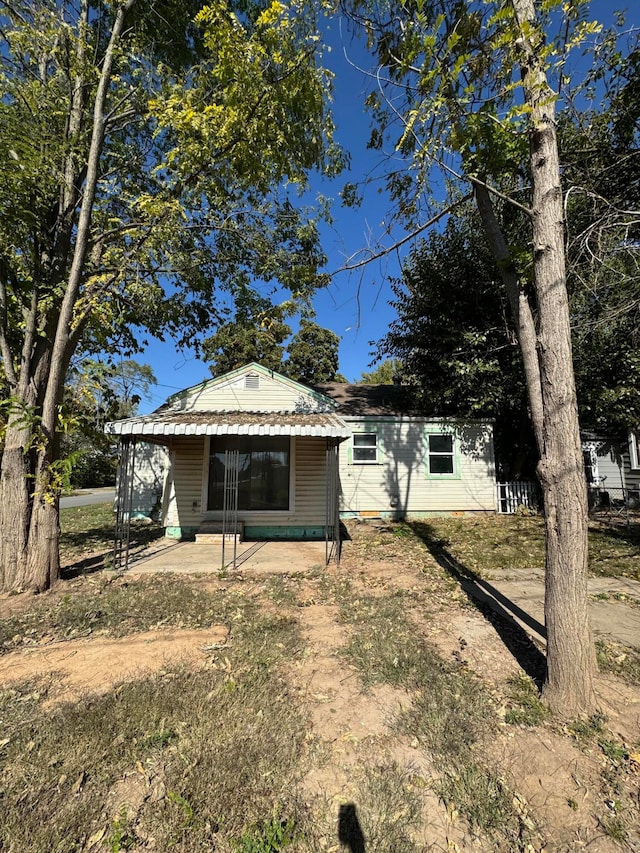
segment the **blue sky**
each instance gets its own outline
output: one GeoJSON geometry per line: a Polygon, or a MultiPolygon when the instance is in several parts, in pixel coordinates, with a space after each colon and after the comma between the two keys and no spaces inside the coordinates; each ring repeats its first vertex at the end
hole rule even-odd
{"type": "MultiPolygon", "coordinates": [[[[369,83],[355,65],[367,66],[362,44],[351,40],[336,19],[329,24],[328,39],[332,49],[324,56],[324,64],[335,74],[333,110],[337,141],[351,154],[351,167],[332,183],[313,179],[311,190],[334,199],[333,224],[322,228],[323,249],[328,258],[327,270],[332,272],[342,267],[346,259],[376,242],[385,234],[389,205],[386,195],[375,184],[368,187],[361,206],[353,209],[341,207],[338,192],[347,181],[357,182],[380,166],[380,154],[366,149],[371,123],[363,105],[369,83]]],[[[389,304],[391,293],[389,279],[398,275],[401,260],[410,250],[410,244],[405,244],[400,250],[356,272],[336,274],[328,288],[318,292],[314,302],[318,324],[334,331],[340,338],[340,371],[350,380],[357,379],[371,362],[372,341],[377,341],[384,335],[395,315],[389,304]]],[[[207,364],[197,359],[193,352],[177,350],[168,338],[165,342],[153,341],[137,359],[151,365],[159,382],[150,397],[141,404],[140,411],[144,413],[160,405],[170,394],[210,377],[207,364]]],[[[606,23],[611,21],[613,10],[629,6],[633,10],[627,13],[627,24],[640,24],[640,12],[633,2],[619,3],[614,0],[594,0],[592,16],[606,23]]],[[[383,240],[387,246],[405,235],[397,230],[383,240]]]]}

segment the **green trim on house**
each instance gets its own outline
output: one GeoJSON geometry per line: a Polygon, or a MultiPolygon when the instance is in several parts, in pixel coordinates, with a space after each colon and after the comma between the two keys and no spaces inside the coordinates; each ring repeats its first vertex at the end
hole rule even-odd
{"type": "Polygon", "coordinates": [[[369,466],[373,467],[383,465],[385,453],[382,432],[377,426],[375,426],[373,421],[357,424],[358,428],[354,429],[348,441],[347,448],[347,464],[358,466],[369,466]],[[354,439],[354,435],[365,435],[371,434],[376,436],[376,458],[375,462],[368,462],[354,461],[353,457],[354,439]]]}
{"type": "MultiPolygon", "coordinates": [[[[285,526],[271,525],[248,525],[244,524],[243,541],[258,540],[325,540],[325,525],[289,525],[285,526]]],[[[195,536],[199,531],[199,527],[191,526],[167,526],[165,530],[165,538],[180,540],[195,540],[195,536]]]]}
{"type": "Polygon", "coordinates": [[[251,540],[325,540],[325,529],[324,525],[311,526],[307,525],[289,525],[285,526],[267,525],[249,525],[245,524],[244,531],[244,540],[251,540]]]}
{"type": "Polygon", "coordinates": [[[181,540],[195,540],[195,536],[199,529],[197,526],[166,526],[164,534],[166,538],[181,540]]]}
{"type": "Polygon", "coordinates": [[[425,425],[423,434],[424,436],[424,462],[425,478],[432,481],[445,480],[461,480],[461,459],[459,438],[455,429],[447,429],[433,425],[425,425]],[[430,454],[429,439],[429,435],[448,435],[452,436],[453,454],[453,463],[454,471],[451,473],[431,473],[429,469],[429,458],[430,454]]]}

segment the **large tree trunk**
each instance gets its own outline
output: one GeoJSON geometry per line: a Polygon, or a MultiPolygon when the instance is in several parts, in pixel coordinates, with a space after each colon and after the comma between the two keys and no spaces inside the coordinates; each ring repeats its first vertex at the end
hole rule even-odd
{"type": "Polygon", "coordinates": [[[11,418],[7,427],[5,443],[0,470],[0,591],[10,591],[22,589],[26,560],[26,552],[31,514],[31,502],[30,493],[33,481],[33,472],[30,468],[28,453],[24,451],[31,435],[30,429],[11,418]]]}
{"type": "Polygon", "coordinates": [[[545,616],[547,631],[547,675],[543,696],[551,706],[568,714],[591,711],[594,707],[593,676],[596,666],[594,649],[589,625],[587,580],[588,572],[587,534],[588,528],[587,492],[579,428],[571,345],[568,303],[565,279],[562,200],[554,125],[548,121],[532,133],[532,167],[534,171],[533,232],[534,256],[539,332],[539,352],[544,413],[543,450],[539,466],[539,475],[544,497],[546,536],[546,583],[545,616]]]}
{"type": "Polygon", "coordinates": [[[587,494],[579,429],[571,344],[568,299],[566,285],[563,210],[554,113],[554,94],[549,88],[540,55],[542,37],[535,25],[534,0],[512,0],[522,35],[518,41],[523,54],[521,63],[526,102],[532,108],[530,137],[533,196],[532,201],[534,275],[538,314],[538,347],[543,414],[542,451],[538,470],[544,498],[546,545],[546,581],[545,618],[547,633],[547,676],[543,691],[544,699],[553,709],[566,715],[591,712],[595,706],[593,679],[596,668],[595,653],[589,624],[587,580],[587,494]]]}
{"type": "Polygon", "coordinates": [[[536,328],[531,308],[526,295],[523,290],[503,233],[498,222],[486,184],[475,182],[474,189],[477,205],[492,253],[496,261],[507,295],[516,327],[518,340],[522,356],[529,404],[529,410],[538,452],[541,456],[543,441],[543,402],[540,385],[540,368],[538,358],[536,328]]]}
{"type": "Polygon", "coordinates": [[[36,592],[43,591],[49,588],[60,576],[59,539],[60,534],[59,519],[59,502],[57,493],[51,492],[36,495],[33,505],[24,573],[24,585],[36,592]]]}
{"type": "MultiPolygon", "coordinates": [[[[68,365],[81,331],[76,311],[89,247],[93,207],[97,192],[106,123],[106,110],[112,72],[127,13],[137,0],[125,0],[118,7],[100,69],[91,122],[91,135],[77,221],[75,212],[79,199],[79,178],[74,147],[83,125],[87,82],[80,70],[74,77],[68,128],[70,153],[65,165],[60,202],[57,206],[56,239],[41,267],[49,275],[48,284],[60,287],[61,295],[58,311],[50,310],[44,337],[37,326],[38,307],[35,287],[31,315],[32,329],[25,335],[19,376],[12,375],[15,397],[29,403],[31,414],[40,418],[20,430],[9,431],[0,477],[0,514],[2,574],[2,590],[30,589],[37,592],[45,589],[59,577],[59,537],[58,488],[50,465],[57,459],[56,434],[58,412],[68,365]],[[28,442],[37,432],[38,443],[36,469],[30,471],[28,442]],[[71,260],[65,285],[58,277],[67,266],[67,257],[71,249],[71,260]]],[[[12,363],[6,335],[1,335],[0,348],[7,365],[12,363]]],[[[84,43],[79,39],[76,69],[84,69],[84,43]]],[[[89,18],[89,4],[82,0],[79,16],[82,26],[89,18]]],[[[6,309],[6,291],[0,287],[0,309],[6,309]]]]}

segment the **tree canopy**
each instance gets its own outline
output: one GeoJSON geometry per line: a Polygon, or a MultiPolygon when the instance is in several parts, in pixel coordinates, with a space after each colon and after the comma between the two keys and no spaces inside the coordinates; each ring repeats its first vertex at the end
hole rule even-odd
{"type": "Polygon", "coordinates": [[[284,321],[292,305],[272,306],[264,299],[255,295],[243,304],[243,310],[237,313],[234,321],[225,324],[203,342],[203,353],[210,362],[209,369],[214,376],[219,376],[249,362],[253,361],[303,383],[310,383],[343,380],[338,373],[338,361],[339,337],[329,330],[321,327],[307,318],[301,318],[299,329],[291,338],[292,328],[284,321]]]}
{"type": "Polygon", "coordinates": [[[375,119],[370,146],[394,153],[386,175],[397,218],[416,224],[439,202],[440,211],[455,208],[471,191],[510,306],[522,358],[529,410],[538,456],[537,473],[542,488],[545,512],[547,668],[543,694],[550,705],[566,714],[594,708],[593,676],[596,664],[587,611],[587,501],[572,358],[561,169],[558,153],[556,109],[570,88],[569,63],[576,50],[591,49],[602,27],[589,17],[589,0],[488,0],[484,3],[464,3],[457,0],[394,4],[353,0],[344,3],[362,29],[378,63],[370,77],[376,84],[367,101],[375,119]],[[521,219],[518,242],[509,243],[509,225],[518,214],[521,219]],[[444,183],[449,194],[446,208],[436,196],[444,183]]]}
{"type": "Polygon", "coordinates": [[[87,357],[72,365],[69,370],[61,410],[65,429],[61,437],[61,459],[67,462],[68,485],[75,487],[91,487],[115,484],[118,458],[117,444],[111,436],[104,435],[104,427],[106,422],[135,415],[141,401],[149,395],[151,388],[158,383],[151,367],[131,359],[108,363],[87,357]]]}
{"type": "Polygon", "coordinates": [[[527,414],[527,398],[521,359],[507,297],[499,277],[477,213],[468,207],[465,215],[451,216],[442,232],[433,231],[413,248],[403,268],[403,277],[392,284],[396,299],[391,303],[398,315],[377,347],[380,356],[393,356],[402,363],[404,381],[412,385],[417,406],[428,416],[489,417],[496,420],[494,441],[501,474],[508,479],[535,475],[535,452],[527,414]]]}
{"type": "Polygon", "coordinates": [[[286,375],[301,382],[310,384],[322,382],[340,381],[344,378],[338,375],[339,361],[339,337],[333,332],[320,326],[309,320],[303,319],[297,332],[291,340],[287,348],[288,358],[284,365],[286,375]]]}
{"type": "Polygon", "coordinates": [[[400,358],[387,358],[371,370],[362,372],[362,373],[356,384],[392,384],[396,381],[401,379],[405,373],[404,367],[400,358]]]}
{"type": "Polygon", "coordinates": [[[134,353],[146,334],[172,334],[178,344],[197,341],[196,334],[228,316],[231,303],[256,278],[290,290],[301,301],[326,280],[317,273],[323,260],[315,217],[294,203],[310,169],[334,173],[342,161],[332,142],[333,128],[328,110],[329,76],[318,64],[317,6],[302,2],[209,2],[166,0],[113,2],[16,0],[3,6],[0,23],[0,347],[9,399],[9,413],[0,478],[2,587],[43,589],[57,574],[56,480],[51,475],[59,451],[56,436],[65,377],[74,351],[134,353]]]}

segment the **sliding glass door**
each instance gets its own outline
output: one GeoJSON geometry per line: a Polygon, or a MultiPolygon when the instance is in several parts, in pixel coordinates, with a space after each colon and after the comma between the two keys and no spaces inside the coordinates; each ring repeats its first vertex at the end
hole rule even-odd
{"type": "Polygon", "coordinates": [[[289,509],[290,491],[290,437],[238,436],[236,437],[212,437],[210,447],[207,509],[213,511],[222,509],[224,480],[225,454],[226,450],[237,450],[239,454],[238,470],[238,510],[271,511],[289,509]]]}

